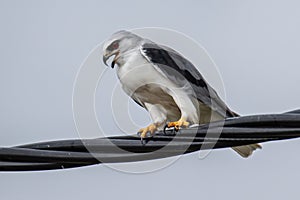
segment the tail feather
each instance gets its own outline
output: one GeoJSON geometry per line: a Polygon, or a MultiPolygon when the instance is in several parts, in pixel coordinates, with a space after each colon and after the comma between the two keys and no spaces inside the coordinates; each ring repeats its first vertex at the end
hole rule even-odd
{"type": "MultiPolygon", "coordinates": [[[[249,157],[255,150],[260,149],[263,147],[259,144],[251,144],[249,145],[248,145],[232,147],[233,150],[235,151],[241,156],[245,158],[249,157]]],[[[240,115],[232,111],[228,108],[227,109],[227,117],[236,117],[240,116],[240,115]]]]}
{"type": "MultiPolygon", "coordinates": [[[[241,156],[245,158],[249,157],[255,150],[260,149],[263,147],[259,144],[249,144],[251,145],[246,145],[233,147],[231,148],[235,151],[241,156]]],[[[208,123],[211,121],[215,121],[224,119],[224,116],[220,115],[220,113],[214,112],[212,112],[212,116],[208,115],[210,114],[205,114],[203,111],[207,111],[202,107],[202,110],[200,107],[202,114],[202,115],[199,116],[203,116],[203,113],[204,113],[204,116],[209,116],[205,118],[205,117],[200,118],[200,124],[203,123],[208,123]]],[[[227,107],[226,108],[226,117],[236,117],[241,116],[227,107]]]]}
{"type": "Polygon", "coordinates": [[[254,151],[257,149],[261,149],[262,148],[260,144],[249,144],[251,145],[247,145],[234,147],[231,148],[239,154],[239,155],[245,158],[249,157],[253,152],[254,151]]]}

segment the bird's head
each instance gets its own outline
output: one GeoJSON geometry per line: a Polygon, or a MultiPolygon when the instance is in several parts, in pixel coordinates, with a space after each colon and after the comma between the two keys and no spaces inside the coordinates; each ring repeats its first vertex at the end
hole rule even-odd
{"type": "Polygon", "coordinates": [[[123,30],[115,33],[104,43],[103,50],[103,61],[106,66],[108,66],[107,61],[111,56],[114,56],[111,66],[113,69],[116,62],[118,65],[118,59],[127,53],[131,50],[135,49],[139,44],[142,39],[142,38],[128,31],[123,31],[123,30]]]}

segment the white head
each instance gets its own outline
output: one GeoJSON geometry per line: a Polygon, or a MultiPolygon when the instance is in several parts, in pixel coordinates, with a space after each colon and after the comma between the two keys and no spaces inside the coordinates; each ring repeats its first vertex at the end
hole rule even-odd
{"type": "Polygon", "coordinates": [[[128,51],[133,49],[137,47],[140,43],[142,40],[142,38],[128,31],[126,31],[122,30],[115,33],[104,43],[103,48],[103,60],[104,64],[108,66],[106,62],[110,57],[114,55],[115,56],[111,64],[112,69],[114,67],[115,63],[118,63],[118,58],[119,58],[128,51]]]}

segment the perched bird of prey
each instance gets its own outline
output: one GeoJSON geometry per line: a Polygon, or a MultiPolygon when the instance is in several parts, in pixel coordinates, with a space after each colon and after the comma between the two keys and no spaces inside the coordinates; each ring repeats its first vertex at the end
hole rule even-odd
{"type": "MultiPolygon", "coordinates": [[[[149,134],[153,134],[157,129],[162,129],[165,125],[170,128],[173,127],[177,130],[194,124],[202,124],[223,119],[227,117],[236,117],[238,115],[229,109],[217,94],[213,88],[206,82],[200,73],[190,61],[176,51],[170,48],[153,42],[128,31],[120,31],[115,33],[104,43],[103,50],[103,61],[107,66],[107,60],[114,55],[111,65],[112,69],[117,64],[117,74],[123,89],[135,102],[147,110],[150,114],[153,123],[146,127],[139,130],[141,139],[145,138],[149,134]]],[[[251,144],[232,148],[243,157],[248,157],[255,150],[262,147],[258,144],[251,144]]]]}

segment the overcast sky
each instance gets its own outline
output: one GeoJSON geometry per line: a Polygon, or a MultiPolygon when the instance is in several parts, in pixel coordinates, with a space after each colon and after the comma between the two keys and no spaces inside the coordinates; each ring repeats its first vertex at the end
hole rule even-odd
{"type": "MultiPolygon", "coordinates": [[[[226,92],[226,103],[235,111],[243,115],[267,113],[280,113],[300,107],[299,77],[300,27],[299,1],[250,0],[170,1],[64,1],[29,1],[1,0],[0,5],[0,89],[1,93],[0,104],[0,146],[8,146],[41,141],[78,138],[73,118],[72,107],[72,91],[77,72],[90,51],[117,30],[147,27],[159,27],[177,30],[191,37],[205,48],[218,67],[226,92]]],[[[231,150],[216,150],[204,159],[198,159],[198,153],[182,156],[177,162],[161,170],[144,174],[135,174],[120,172],[105,166],[94,166],[77,169],[44,172],[0,173],[0,198],[5,200],[26,199],[42,199],[46,200],[61,199],[130,199],[181,199],[185,198],[210,199],[298,199],[300,194],[298,187],[300,178],[299,140],[265,143],[262,150],[256,152],[248,159],[243,159],[231,150]]],[[[146,126],[149,121],[146,113],[132,103],[131,114],[140,116],[138,125],[146,126]]],[[[114,123],[110,113],[101,113],[101,119],[115,133],[114,123]]],[[[106,85],[115,83],[115,70],[108,70],[108,77],[113,77],[106,85]]],[[[108,96],[101,96],[98,91],[97,98],[104,99],[108,96]]],[[[98,66],[102,66],[100,53],[98,66]]]]}

